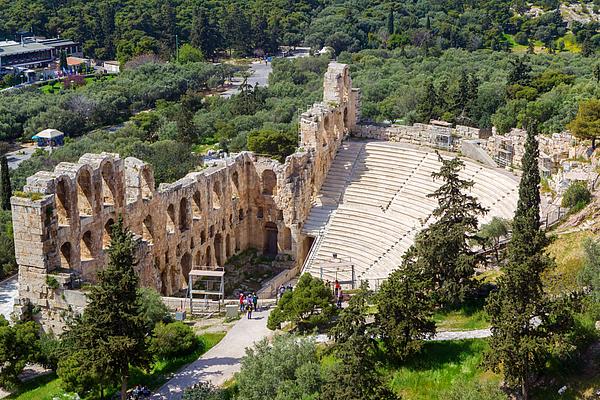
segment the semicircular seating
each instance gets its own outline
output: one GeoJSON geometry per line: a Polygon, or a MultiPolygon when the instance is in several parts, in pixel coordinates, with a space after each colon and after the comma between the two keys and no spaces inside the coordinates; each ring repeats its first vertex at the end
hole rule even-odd
{"type": "MultiPolygon", "coordinates": [[[[328,280],[350,280],[352,272],[349,267],[329,269],[333,254],[353,266],[356,279],[378,280],[386,277],[401,264],[403,254],[413,244],[415,235],[434,220],[432,213],[437,206],[437,200],[427,196],[439,188],[442,182],[432,178],[431,173],[439,171],[441,164],[434,149],[396,143],[376,141],[364,142],[349,141],[342,146],[323,185],[322,195],[335,200],[324,212],[322,205],[314,207],[305,225],[305,233],[310,234],[315,232],[306,227],[320,226],[321,238],[313,256],[305,266],[305,271],[328,280]]],[[[480,223],[485,223],[495,216],[511,219],[514,212],[518,197],[518,178],[503,170],[490,168],[463,157],[465,167],[460,174],[463,179],[468,179],[474,182],[471,192],[489,212],[480,219],[480,223]]]]}

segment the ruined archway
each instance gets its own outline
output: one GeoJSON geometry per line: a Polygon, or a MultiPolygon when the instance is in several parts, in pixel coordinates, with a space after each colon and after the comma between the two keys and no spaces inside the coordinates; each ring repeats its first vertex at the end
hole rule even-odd
{"type": "Polygon", "coordinates": [[[153,222],[151,214],[147,215],[142,224],[142,239],[152,243],[154,239],[154,229],[153,222]]]}
{"type": "Polygon", "coordinates": [[[211,192],[212,200],[212,206],[214,210],[217,210],[221,208],[221,193],[220,186],[219,182],[215,182],[212,188],[211,192]]]}
{"type": "Polygon", "coordinates": [[[262,195],[276,195],[277,177],[273,170],[264,170],[261,176],[262,182],[262,195]]]}
{"type": "Polygon", "coordinates": [[[152,199],[153,195],[154,187],[154,181],[151,172],[150,168],[143,168],[140,178],[141,178],[141,191],[142,199],[148,200],[152,199]]]}
{"type": "Polygon", "coordinates": [[[276,256],[278,253],[278,229],[276,224],[271,222],[265,224],[264,235],[264,239],[263,254],[271,256],[276,256]]]}
{"type": "Polygon", "coordinates": [[[231,239],[229,234],[226,235],[225,246],[225,250],[227,260],[230,256],[231,258],[231,239]]]}
{"type": "Polygon", "coordinates": [[[217,266],[222,266],[222,255],[223,251],[222,246],[222,237],[220,233],[218,233],[217,235],[216,233],[214,240],[215,258],[217,266]]]}
{"type": "Polygon", "coordinates": [[[175,233],[175,226],[176,224],[175,209],[173,205],[174,204],[170,204],[167,209],[166,227],[167,233],[171,233],[171,234],[175,233]]]}
{"type": "Polygon", "coordinates": [[[58,224],[63,226],[67,226],[70,224],[71,212],[71,204],[69,195],[70,193],[70,186],[65,179],[59,179],[57,185],[56,190],[55,201],[57,212],[58,220],[58,224]]]}
{"type": "Polygon", "coordinates": [[[196,253],[194,261],[194,265],[196,266],[200,266],[203,265],[202,262],[202,253],[199,249],[196,253]]]}
{"type": "Polygon", "coordinates": [[[287,251],[291,251],[292,249],[292,240],[291,229],[287,227],[286,226],[283,230],[283,250],[287,251]]]}
{"type": "Polygon", "coordinates": [[[65,242],[60,248],[60,258],[61,268],[68,269],[72,268],[72,247],[70,242],[65,242]]]}
{"type": "Polygon", "coordinates": [[[86,231],[82,236],[80,243],[80,255],[81,261],[88,261],[94,259],[94,245],[91,231],[86,231]]]}
{"type": "Polygon", "coordinates": [[[181,270],[183,278],[185,284],[183,285],[187,285],[189,278],[189,274],[192,268],[192,258],[189,252],[187,252],[182,256],[181,261],[181,270]]]}
{"type": "Polygon", "coordinates": [[[232,180],[231,190],[232,192],[232,199],[240,198],[239,193],[239,176],[237,171],[234,171],[231,178],[232,180]]]}
{"type": "Polygon", "coordinates": [[[102,167],[101,173],[102,177],[102,201],[104,205],[115,205],[115,189],[113,165],[109,162],[106,162],[102,167]]]}
{"type": "Polygon", "coordinates": [[[93,187],[90,172],[86,169],[82,169],[79,174],[77,178],[77,192],[79,215],[82,216],[92,216],[93,210],[93,187]]]}
{"type": "Polygon", "coordinates": [[[187,198],[183,197],[180,201],[179,210],[179,228],[181,232],[187,231],[189,228],[189,209],[188,202],[187,198]]]}
{"type": "Polygon", "coordinates": [[[205,243],[206,241],[206,231],[204,230],[202,230],[200,234],[201,244],[201,245],[205,243]]]}
{"type": "Polygon", "coordinates": [[[207,246],[207,248],[205,258],[205,265],[207,266],[211,266],[213,265],[212,256],[212,251],[211,246],[207,246]]]}
{"type": "Polygon", "coordinates": [[[108,248],[110,245],[112,234],[112,227],[114,224],[114,220],[111,218],[105,223],[103,231],[102,240],[102,244],[103,248],[108,248]]]}
{"type": "Polygon", "coordinates": [[[193,218],[195,220],[200,220],[202,215],[201,212],[202,212],[201,201],[201,195],[199,191],[196,191],[193,196],[192,206],[193,218]]]}

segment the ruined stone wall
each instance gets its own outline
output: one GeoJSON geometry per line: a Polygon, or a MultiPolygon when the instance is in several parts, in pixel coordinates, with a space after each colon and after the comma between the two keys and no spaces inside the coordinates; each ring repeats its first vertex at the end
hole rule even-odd
{"type": "Polygon", "coordinates": [[[439,147],[438,137],[452,137],[451,149],[456,150],[460,148],[460,141],[463,139],[478,139],[481,129],[458,125],[454,127],[429,124],[416,123],[412,125],[399,125],[395,124],[389,125],[361,125],[357,126],[353,134],[355,137],[395,142],[401,142],[421,145],[439,147]]]}
{"type": "Polygon", "coordinates": [[[312,107],[300,117],[300,148],[283,163],[244,152],[201,171],[191,173],[176,182],[155,187],[151,166],[135,158],[122,159],[116,154],[86,154],[76,163],[61,163],[51,172],[39,172],[27,179],[24,197],[12,197],[16,255],[19,266],[19,298],[14,309],[20,314],[31,311],[47,331],[61,332],[65,317],[85,307],[85,297],[79,289],[81,282],[94,282],[98,271],[106,265],[110,228],[120,215],[138,240],[137,269],[142,285],[155,288],[164,295],[172,295],[186,288],[189,271],[198,266],[222,266],[229,257],[251,247],[273,254],[287,254],[301,263],[311,244],[300,232],[309,212],[312,199],[319,191],[342,140],[356,125],[359,114],[359,91],[352,88],[347,66],[331,62],[324,80],[324,101],[312,107]]]}

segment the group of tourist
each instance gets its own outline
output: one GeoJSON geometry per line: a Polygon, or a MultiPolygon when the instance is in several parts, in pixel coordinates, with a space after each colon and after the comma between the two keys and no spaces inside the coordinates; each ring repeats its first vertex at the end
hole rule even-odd
{"type": "MultiPolygon", "coordinates": [[[[336,279],[334,283],[333,294],[334,298],[336,302],[336,306],[339,308],[342,308],[343,298],[343,293],[342,288],[340,282],[336,279]]],[[[331,282],[327,280],[326,285],[329,288],[331,288],[331,282]]]]}
{"type": "Polygon", "coordinates": [[[291,284],[289,284],[286,286],[282,284],[279,289],[277,293],[276,300],[276,302],[281,299],[286,292],[290,292],[294,289],[293,288],[291,284]]]}
{"type": "Polygon", "coordinates": [[[151,392],[147,387],[140,385],[136,385],[133,389],[128,392],[128,397],[127,395],[128,400],[135,400],[144,399],[148,398],[151,394],[151,392]]]}
{"type": "Polygon", "coordinates": [[[258,308],[258,297],[255,293],[251,293],[245,294],[242,292],[239,297],[240,312],[247,312],[247,318],[250,319],[252,318],[252,312],[258,308]]]}

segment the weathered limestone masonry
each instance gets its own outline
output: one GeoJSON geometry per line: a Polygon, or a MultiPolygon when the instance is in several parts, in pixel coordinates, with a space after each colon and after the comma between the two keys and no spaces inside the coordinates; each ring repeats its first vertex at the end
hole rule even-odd
{"type": "Polygon", "coordinates": [[[194,267],[223,265],[228,258],[250,247],[258,248],[265,253],[291,255],[300,266],[312,242],[301,234],[302,225],[309,213],[312,199],[319,191],[344,136],[355,127],[359,114],[359,91],[352,88],[347,66],[332,62],[325,76],[323,102],[313,106],[300,117],[300,149],[283,163],[244,152],[200,172],[193,172],[176,182],[160,185],[156,190],[151,166],[135,158],[122,159],[116,154],[86,154],[76,163],[61,163],[51,172],[39,172],[28,178],[24,190],[26,197],[12,197],[12,205],[16,254],[19,267],[19,297],[14,310],[21,315],[29,310],[46,331],[60,332],[64,328],[65,318],[73,312],[80,312],[86,305],[85,295],[79,289],[81,282],[95,282],[97,272],[106,264],[111,226],[120,215],[139,240],[137,271],[143,286],[154,287],[164,295],[171,295],[186,288],[189,271],[194,267]]]}
{"type": "Polygon", "coordinates": [[[417,145],[433,146],[455,151],[460,148],[460,141],[463,139],[479,139],[481,129],[458,125],[453,127],[449,124],[444,124],[433,120],[431,124],[426,124],[416,123],[411,126],[407,125],[362,125],[358,126],[354,135],[357,137],[386,141],[411,143],[417,145]]]}

